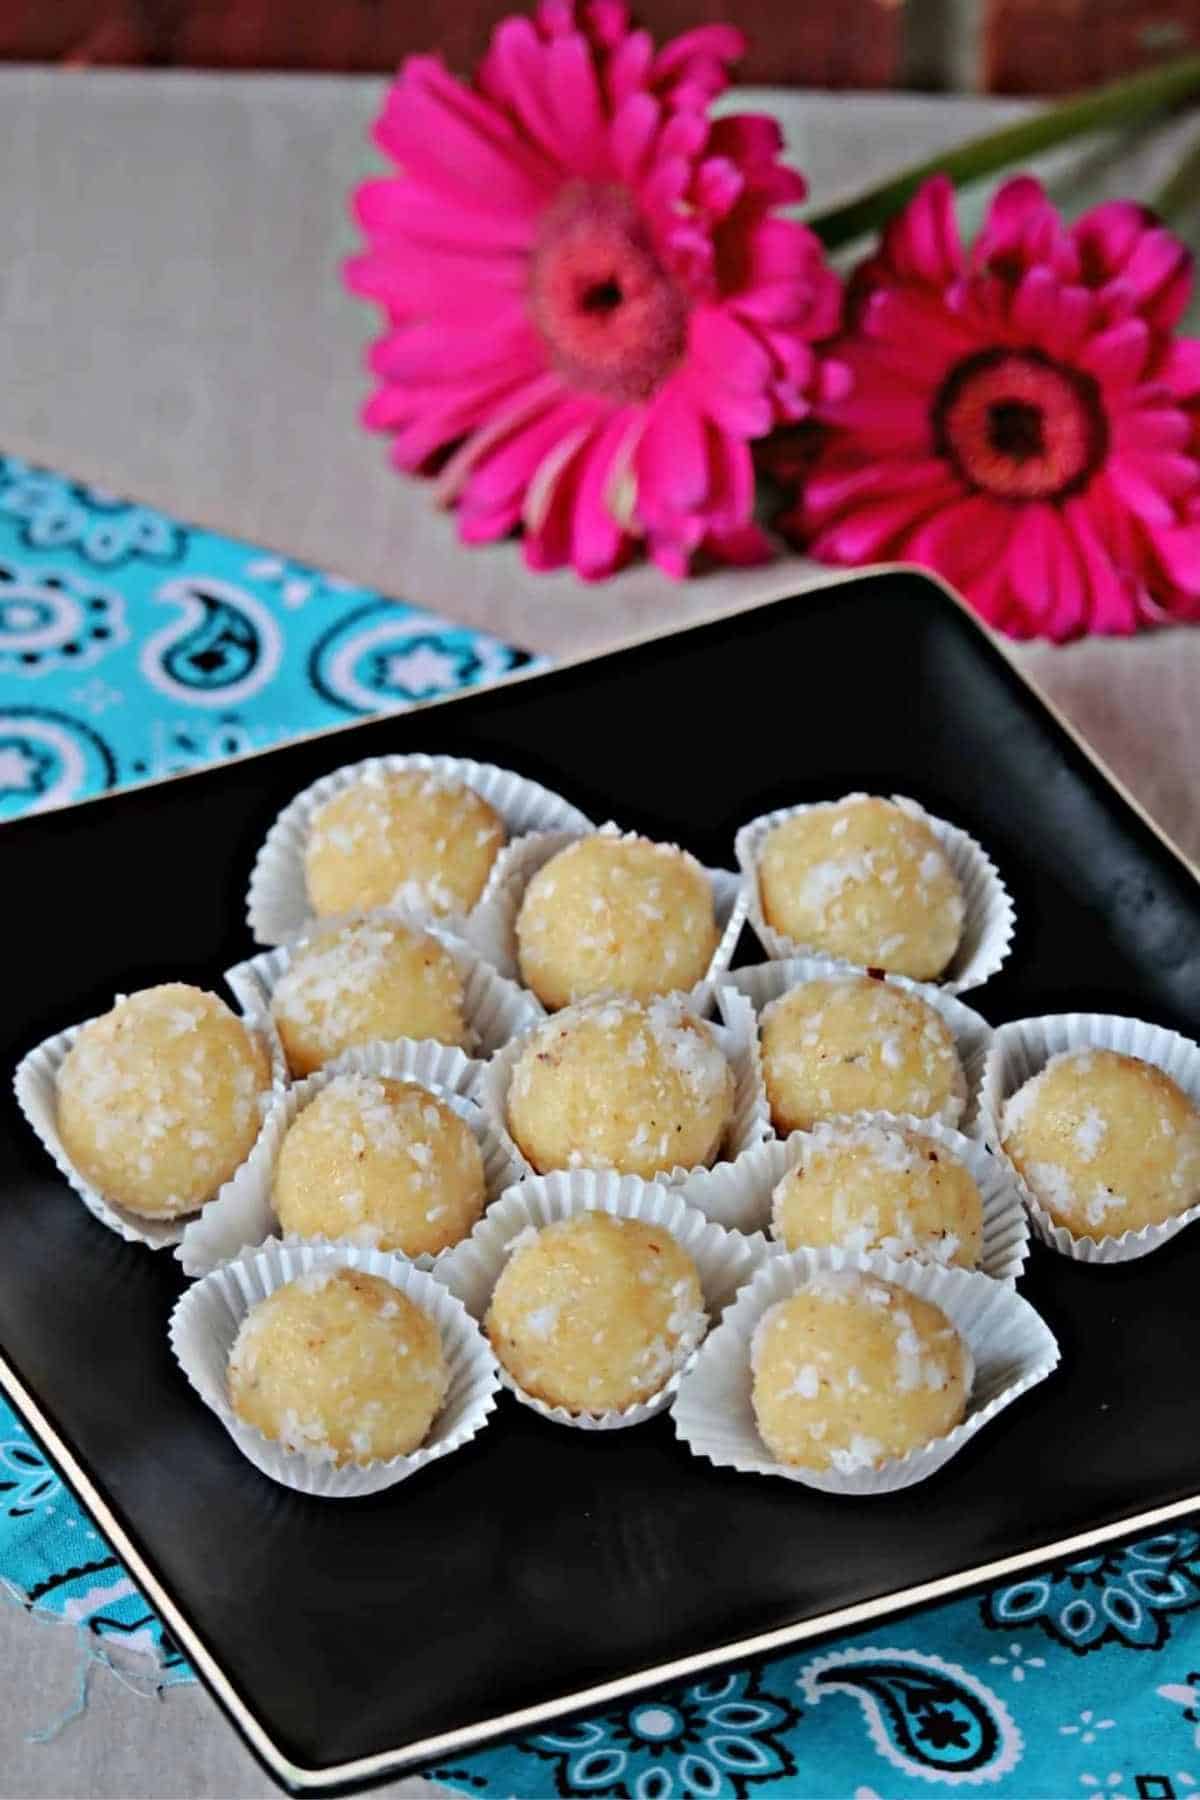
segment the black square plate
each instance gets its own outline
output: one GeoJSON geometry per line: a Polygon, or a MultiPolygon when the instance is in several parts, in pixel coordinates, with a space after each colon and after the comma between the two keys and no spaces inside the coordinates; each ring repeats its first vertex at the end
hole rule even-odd
{"type": "MultiPolygon", "coordinates": [[[[616,1436],[563,1431],[502,1396],[497,1417],[474,1444],[394,1491],[343,1506],[302,1498],[259,1476],[188,1388],[168,1353],[165,1322],[182,1282],[175,1263],[108,1234],[67,1190],[7,1098],[0,1124],[5,1171],[0,1207],[0,1379],[264,1764],[296,1791],[363,1785],[649,1683],[851,1625],[1173,1517],[1200,1503],[1199,1229],[1142,1262],[1096,1270],[1037,1251],[1024,1286],[1062,1343],[1061,1372],[1006,1413],[928,1484],[887,1498],[854,1502],[711,1468],[677,1442],[668,1417],[616,1436]]],[[[778,804],[861,788],[908,793],[977,834],[996,859],[1017,902],[1018,931],[1009,965],[974,1002],[994,1021],[1068,1007],[1128,1012],[1195,1035],[1200,1014],[1200,908],[1195,877],[945,592],[910,572],[876,574],[552,673],[8,827],[0,835],[9,956],[2,1031],[8,1067],[36,1040],[110,1004],[112,994],[174,977],[207,983],[250,950],[241,907],[254,851],[279,807],[321,772],[375,752],[426,748],[506,763],[557,788],[591,814],[683,842],[710,864],[730,864],[735,826],[778,804]]]]}

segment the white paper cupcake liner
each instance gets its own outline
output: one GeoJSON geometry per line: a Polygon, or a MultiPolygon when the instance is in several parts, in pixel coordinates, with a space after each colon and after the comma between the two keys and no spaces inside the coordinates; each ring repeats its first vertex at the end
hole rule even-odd
{"type": "MultiPolygon", "coordinates": [[[[517,1034],[527,1030],[546,1015],[535,997],[501,975],[479,951],[439,925],[396,908],[386,915],[430,934],[453,955],[464,982],[464,1011],[472,1041],[469,1048],[484,1060],[517,1034]]],[[[275,989],[305,940],[301,939],[292,944],[261,953],[225,972],[226,983],[246,1009],[269,1015],[275,989]]],[[[396,1045],[434,1044],[436,1040],[396,1039],[396,1045]]],[[[339,924],[339,920],[322,921],[322,929],[339,924]]]]}
{"type": "Polygon", "coordinates": [[[215,1412],[243,1454],[263,1473],[283,1485],[321,1498],[346,1499],[375,1493],[396,1484],[467,1443],[483,1427],[495,1405],[499,1374],[491,1350],[466,1310],[445,1287],[403,1257],[349,1244],[284,1244],[272,1240],[216,1270],[184,1292],[170,1318],[170,1343],[181,1369],[202,1400],[215,1412]],[[438,1328],[450,1378],[445,1402],[423,1445],[410,1454],[376,1462],[336,1465],[315,1455],[289,1450],[244,1422],[233,1411],[227,1394],[227,1362],[241,1323],[252,1307],[279,1287],[315,1268],[350,1267],[387,1280],[430,1315],[438,1328]]]}
{"type": "Polygon", "coordinates": [[[579,809],[539,783],[495,765],[444,755],[411,754],[369,758],[335,770],[298,794],[276,819],[255,859],[247,900],[247,920],[256,942],[269,947],[286,943],[313,923],[314,915],[308,896],[305,874],[305,853],[313,817],[329,799],[363,779],[382,773],[416,770],[469,787],[489,803],[504,821],[511,840],[533,831],[586,831],[592,823],[579,809]]]}
{"type": "MultiPolygon", "coordinates": [[[[84,1022],[43,1041],[23,1058],[14,1075],[14,1091],[19,1107],[56,1166],[96,1219],[127,1242],[158,1250],[180,1244],[189,1223],[198,1221],[203,1212],[172,1219],[151,1219],[140,1216],[103,1195],[76,1169],[59,1135],[57,1119],[57,1080],[62,1065],[84,1022]]],[[[243,1022],[260,1036],[271,1057],[272,1086],[260,1099],[263,1117],[258,1139],[242,1169],[247,1165],[261,1139],[275,1101],[288,1085],[288,1073],[277,1033],[266,1009],[238,995],[243,1022]]]]}
{"type": "Polygon", "coordinates": [[[1060,1358],[1056,1340],[1035,1310],[1010,1286],[978,1273],[880,1255],[857,1256],[826,1248],[772,1256],[759,1269],[703,1345],[683,1379],[673,1410],[675,1429],[694,1454],[743,1473],[773,1475],[829,1493],[862,1496],[893,1492],[923,1481],[943,1466],[999,1412],[1050,1374],[1060,1358]],[[951,1432],[883,1465],[843,1473],[802,1468],[774,1461],[758,1433],[752,1405],[751,1347],[755,1327],[769,1307],[806,1287],[816,1276],[849,1269],[858,1270],[901,1287],[941,1308],[965,1339],[973,1364],[973,1379],[965,1419],[951,1432]]]}
{"type": "Polygon", "coordinates": [[[820,1122],[814,1127],[751,1149],[733,1162],[691,1175],[678,1189],[685,1201],[719,1224],[746,1233],[765,1232],[775,1253],[787,1253],[773,1234],[772,1193],[785,1174],[801,1162],[809,1150],[862,1126],[913,1132],[940,1145],[967,1168],[980,1192],[983,1216],[981,1272],[998,1281],[1016,1282],[1028,1255],[1028,1225],[1023,1197],[1006,1159],[993,1155],[983,1143],[939,1122],[882,1112],[862,1113],[841,1120],[820,1122]]]}
{"type": "MultiPolygon", "coordinates": [[[[993,1035],[992,1027],[975,1011],[943,987],[913,982],[904,976],[875,977],[919,997],[936,1010],[952,1031],[966,1080],[967,1096],[958,1117],[945,1116],[940,1122],[956,1127],[967,1135],[975,1135],[978,1095],[986,1057],[993,1035]]],[[[803,982],[847,975],[861,976],[864,972],[853,965],[824,957],[794,957],[735,970],[723,976],[717,987],[717,1002],[723,1017],[732,990],[749,1001],[757,1020],[767,1005],[803,982]]],[[[753,1036],[761,1083],[761,1058],[757,1028],[753,1036]]]]}
{"type": "MultiPolygon", "coordinates": [[[[772,1136],[767,1099],[758,1057],[753,1010],[736,994],[727,999],[723,1022],[710,1025],[735,1077],[734,1114],[718,1160],[732,1159],[772,1136]]],[[[532,1027],[502,1046],[481,1070],[476,1097],[523,1172],[535,1173],[508,1131],[507,1100],[514,1067],[538,1026],[532,1027]]],[[[678,1165],[654,1175],[654,1183],[676,1187],[697,1170],[678,1165]]],[[[704,1014],[699,988],[687,999],[696,1016],[704,1014]]]]}
{"type": "MultiPolygon", "coordinates": [[[[522,1176],[522,1171],[480,1107],[465,1094],[447,1089],[432,1078],[445,1047],[416,1042],[403,1045],[374,1045],[345,1053],[336,1063],[291,1087],[277,1098],[250,1158],[201,1213],[189,1225],[175,1254],[190,1277],[201,1276],[270,1236],[292,1243],[296,1235],[282,1232],[273,1205],[274,1175],[282,1142],[295,1118],[338,1074],[353,1073],[400,1078],[441,1096],[468,1125],[482,1152],[488,1205],[522,1176]]],[[[406,1258],[422,1269],[430,1269],[448,1250],[406,1258]]]]}
{"type": "MultiPolygon", "coordinates": [[[[517,1239],[524,1233],[588,1211],[598,1211],[663,1227],[694,1260],[710,1319],[715,1321],[770,1253],[764,1237],[727,1232],[688,1206],[675,1190],[634,1177],[599,1171],[577,1171],[532,1178],[513,1188],[491,1207],[468,1238],[439,1260],[434,1273],[480,1322],[485,1317],[496,1284],[517,1239]]],[[[672,1402],[687,1364],[687,1360],[651,1399],[619,1410],[574,1413],[531,1396],[499,1365],[499,1380],[519,1401],[553,1422],[585,1430],[613,1430],[634,1426],[658,1414],[672,1402]]]]}
{"type": "Polygon", "coordinates": [[[474,1098],[484,1065],[458,1048],[431,1040],[406,1039],[349,1048],[325,1066],[328,1073],[362,1072],[401,1079],[411,1079],[444,1095],[474,1098]]]}
{"type": "MultiPolygon", "coordinates": [[[[517,953],[516,921],[527,888],[534,875],[556,854],[586,835],[600,835],[640,842],[640,833],[624,832],[610,821],[594,832],[574,831],[537,832],[508,844],[496,860],[483,895],[462,930],[462,937],[481,951],[506,977],[520,981],[517,953]]],[[[711,983],[730,965],[746,916],[746,889],[741,875],[732,871],[703,867],[712,893],[715,916],[721,935],[702,981],[711,983]]]]}
{"type": "MultiPolygon", "coordinates": [[[[929,827],[936,836],[961,885],[966,910],[961,940],[953,958],[936,985],[956,994],[980,986],[997,973],[1009,954],[1015,919],[1013,902],[997,869],[980,844],[964,830],[925,811],[917,802],[900,795],[891,795],[892,802],[929,827]]],[[[762,911],[757,865],[765,839],[773,828],[790,818],[814,810],[813,804],[786,807],[755,818],[739,830],[735,842],[736,857],[745,877],[748,919],[770,958],[815,957],[828,954],[818,946],[800,944],[766,923],[762,911]]]]}
{"type": "Polygon", "coordinates": [[[1058,1252],[1079,1261],[1106,1264],[1135,1260],[1159,1248],[1200,1217],[1200,1201],[1164,1223],[1110,1236],[1074,1236],[1067,1227],[1055,1222],[1001,1148],[1001,1120],[1005,1102],[1055,1055],[1068,1050],[1107,1049],[1138,1058],[1162,1069],[1200,1106],[1200,1046],[1177,1033],[1132,1018],[1116,1015],[1070,1013],[1033,1018],[998,1027],[985,1064],[980,1092],[979,1123],[981,1134],[1010,1170],[1025,1201],[1035,1235],[1058,1252]]]}

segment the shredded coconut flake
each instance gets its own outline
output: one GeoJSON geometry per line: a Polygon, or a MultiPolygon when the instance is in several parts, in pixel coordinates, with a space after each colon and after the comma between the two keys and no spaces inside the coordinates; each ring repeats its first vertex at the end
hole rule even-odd
{"type": "Polygon", "coordinates": [[[296,1289],[307,1294],[315,1294],[323,1291],[335,1278],[339,1272],[338,1265],[326,1264],[311,1269],[295,1279],[294,1285],[296,1289]]]}
{"type": "Polygon", "coordinates": [[[1097,1107],[1091,1106],[1087,1110],[1083,1119],[1075,1131],[1074,1142],[1080,1153],[1087,1160],[1092,1160],[1096,1155],[1108,1132],[1108,1123],[1097,1107]]]}
{"type": "Polygon", "coordinates": [[[813,1399],[817,1397],[820,1387],[820,1374],[815,1364],[805,1364],[798,1368],[790,1385],[784,1390],[785,1396],[794,1396],[804,1399],[813,1399]]]}
{"type": "Polygon", "coordinates": [[[851,1474],[875,1466],[883,1457],[883,1446],[879,1441],[863,1434],[855,1434],[851,1439],[849,1446],[844,1448],[834,1448],[830,1453],[831,1464],[838,1473],[851,1474]]]}
{"type": "Polygon", "coordinates": [[[1098,1185],[1085,1206],[1085,1216],[1089,1225],[1098,1227],[1102,1225],[1107,1214],[1115,1208],[1121,1208],[1126,1204],[1123,1196],[1110,1192],[1104,1185],[1098,1185]]]}

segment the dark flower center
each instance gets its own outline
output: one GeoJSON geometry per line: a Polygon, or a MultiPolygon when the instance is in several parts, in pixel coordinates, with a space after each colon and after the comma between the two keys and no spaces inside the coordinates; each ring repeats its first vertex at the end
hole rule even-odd
{"type": "Polygon", "coordinates": [[[935,445],[970,487],[1010,501],[1060,500],[1082,490],[1103,461],[1108,449],[1108,427],[1099,386],[1089,374],[1055,361],[1036,348],[1012,350],[998,347],[971,354],[953,366],[935,398],[931,420],[935,445]]]}
{"type": "Polygon", "coordinates": [[[592,285],[583,295],[581,303],[585,311],[595,313],[605,313],[610,312],[621,304],[623,296],[619,283],[614,276],[592,285]]]}
{"type": "Polygon", "coordinates": [[[555,366],[572,385],[628,403],[646,399],[679,361],[685,349],[688,306],[684,295],[658,260],[650,235],[629,193],[619,188],[569,183],[544,216],[531,259],[528,291],[530,312],[555,366]]]}
{"type": "Polygon", "coordinates": [[[1019,460],[1043,454],[1042,414],[1039,408],[1022,401],[1001,401],[993,404],[989,410],[989,433],[992,445],[999,453],[1011,456],[1019,460]]]}

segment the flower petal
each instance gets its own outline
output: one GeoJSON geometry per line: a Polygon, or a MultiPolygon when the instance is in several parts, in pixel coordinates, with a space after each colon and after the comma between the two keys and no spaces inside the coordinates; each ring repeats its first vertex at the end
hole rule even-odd
{"type": "Polygon", "coordinates": [[[544,351],[521,313],[515,327],[449,328],[443,320],[426,320],[406,325],[385,335],[370,349],[370,367],[387,380],[446,388],[485,371],[514,373],[519,366],[533,376],[544,366],[544,351]]]}
{"type": "Polygon", "coordinates": [[[1099,632],[1111,634],[1126,634],[1136,629],[1137,615],[1129,585],[1120,578],[1109,551],[1099,538],[1093,522],[1092,509],[1086,501],[1076,498],[1067,502],[1064,508],[1064,519],[1072,534],[1087,582],[1090,628],[1099,632]]]}
{"type": "Polygon", "coordinates": [[[645,92],[633,94],[623,101],[613,121],[610,132],[610,150],[617,174],[629,184],[640,183],[659,128],[661,112],[659,103],[645,92]]]}
{"type": "Polygon", "coordinates": [[[954,210],[954,190],[948,176],[936,175],[924,183],[900,214],[888,224],[883,235],[881,254],[893,273],[900,278],[942,287],[961,270],[963,259],[954,210]]]}
{"type": "Polygon", "coordinates": [[[948,478],[942,484],[865,502],[857,509],[821,532],[811,546],[818,556],[840,563],[854,565],[901,556],[908,536],[914,528],[961,494],[961,490],[948,478]]]}
{"type": "Polygon", "coordinates": [[[664,388],[650,407],[646,425],[635,455],[638,517],[648,526],[660,526],[701,506],[707,494],[709,483],[708,456],[702,417],[678,380],[664,388]]]}
{"type": "Polygon", "coordinates": [[[652,39],[646,30],[638,30],[628,34],[615,48],[607,69],[607,81],[610,103],[615,112],[628,98],[644,89],[644,84],[648,81],[654,53],[652,39]]]}
{"type": "Polygon", "coordinates": [[[525,491],[544,459],[568,433],[576,429],[587,414],[575,398],[564,394],[560,383],[545,380],[522,391],[517,400],[484,427],[458,452],[439,477],[438,496],[444,505],[458,500],[464,511],[489,510],[512,501],[523,502],[525,491]]]}
{"type": "Polygon", "coordinates": [[[615,467],[632,435],[641,428],[634,409],[623,409],[615,413],[584,449],[572,520],[570,561],[582,579],[595,580],[612,573],[621,559],[628,542],[627,533],[607,502],[615,467]]]}
{"type": "Polygon", "coordinates": [[[521,14],[501,20],[494,30],[488,52],[479,74],[479,85],[486,94],[507,106],[531,139],[554,161],[558,161],[558,144],[555,112],[549,86],[549,62],[545,47],[532,22],[521,14]]]}
{"type": "Polygon", "coordinates": [[[658,85],[681,79],[694,78],[697,65],[704,67],[738,61],[746,54],[746,38],[738,28],[727,24],[715,23],[697,27],[676,37],[658,53],[653,65],[652,80],[658,85]]]}
{"type": "Polygon", "coordinates": [[[710,531],[718,530],[725,534],[740,531],[751,523],[755,494],[754,466],[749,446],[709,423],[706,433],[710,474],[707,514],[710,531]]]}
{"type": "Polygon", "coordinates": [[[1145,321],[1137,317],[1126,319],[1091,337],[1079,350],[1079,360],[1082,366],[1107,384],[1125,387],[1138,380],[1145,366],[1151,345],[1150,330],[1145,321]]]}
{"type": "Polygon", "coordinates": [[[1128,509],[1151,526],[1174,524],[1176,517],[1175,511],[1151,476],[1147,458],[1140,456],[1136,462],[1129,458],[1113,455],[1106,465],[1107,480],[1111,489],[1128,509]]]}
{"type": "Polygon", "coordinates": [[[971,266],[977,269],[989,268],[1000,273],[1011,269],[1017,275],[1033,263],[1048,263],[1061,277],[1069,274],[1077,262],[1074,247],[1064,225],[1037,179],[1023,174],[1005,182],[994,196],[972,251],[971,266]]]}
{"type": "Polygon", "coordinates": [[[1130,451],[1157,450],[1180,451],[1191,441],[1191,427],[1185,414],[1177,408],[1148,406],[1132,409],[1122,414],[1113,427],[1115,441],[1118,447],[1130,451]]]}
{"type": "Polygon", "coordinates": [[[375,132],[379,145],[400,163],[409,179],[426,184],[459,203],[470,203],[474,195],[486,191],[491,208],[528,214],[543,205],[549,193],[549,171],[532,147],[519,141],[510,123],[499,110],[448,75],[434,57],[410,57],[399,80],[389,93],[375,132]]]}
{"type": "Polygon", "coordinates": [[[550,96],[557,128],[560,163],[570,172],[583,178],[599,179],[607,173],[607,127],[593,63],[586,41],[580,33],[555,39],[548,52],[550,96]]]}
{"type": "Polygon", "coordinates": [[[710,378],[727,387],[751,394],[761,393],[771,375],[771,360],[766,350],[753,332],[738,321],[730,310],[722,307],[697,307],[689,322],[689,346],[693,355],[706,369],[710,378]]]}
{"type": "Polygon", "coordinates": [[[774,117],[763,114],[729,114],[713,122],[710,132],[709,142],[713,153],[727,156],[741,168],[773,164],[783,149],[783,132],[774,117]]]}

